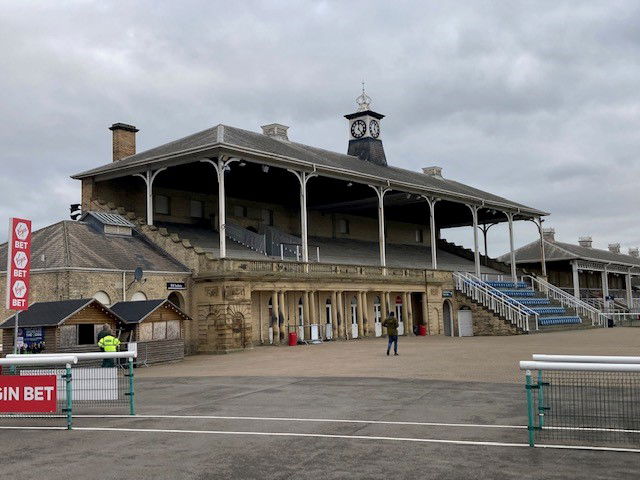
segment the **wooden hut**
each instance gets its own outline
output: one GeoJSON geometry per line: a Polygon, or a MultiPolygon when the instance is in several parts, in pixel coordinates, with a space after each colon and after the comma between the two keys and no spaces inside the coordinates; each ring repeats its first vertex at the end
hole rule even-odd
{"type": "Polygon", "coordinates": [[[125,325],[126,330],[120,338],[125,341],[129,342],[129,349],[136,349],[138,354],[138,364],[147,364],[180,360],[184,358],[184,335],[185,331],[184,322],[192,319],[166,298],[155,300],[118,302],[110,309],[121,318],[125,325]]]}
{"type": "MultiPolygon", "coordinates": [[[[76,299],[50,302],[38,302],[30,305],[28,310],[20,313],[18,321],[18,347],[25,353],[45,353],[98,351],[97,342],[97,335],[104,324],[108,324],[115,335],[122,326],[122,321],[115,313],[94,299],[76,299]]],[[[14,336],[15,314],[3,322],[0,326],[2,334],[3,355],[13,352],[14,336]]]]}

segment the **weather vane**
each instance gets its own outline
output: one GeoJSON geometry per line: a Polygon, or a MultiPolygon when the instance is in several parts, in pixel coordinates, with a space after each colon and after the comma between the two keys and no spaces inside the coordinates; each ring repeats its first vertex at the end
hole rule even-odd
{"type": "Polygon", "coordinates": [[[362,84],[362,91],[361,95],[356,98],[356,102],[358,106],[358,111],[365,111],[370,109],[370,106],[372,102],[371,98],[365,93],[365,83],[363,79],[362,84]]]}

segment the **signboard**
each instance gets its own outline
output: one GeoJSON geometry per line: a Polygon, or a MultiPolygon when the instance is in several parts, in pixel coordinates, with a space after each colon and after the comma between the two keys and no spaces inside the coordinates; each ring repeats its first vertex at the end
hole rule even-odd
{"type": "Polygon", "coordinates": [[[25,345],[30,346],[35,344],[39,344],[44,342],[44,327],[20,327],[18,330],[18,339],[22,338],[25,345]]]}
{"type": "Polygon", "coordinates": [[[31,221],[23,219],[11,218],[8,240],[7,269],[6,304],[6,309],[16,311],[23,311],[28,309],[29,278],[30,270],[31,234],[31,221]]]}
{"type": "Polygon", "coordinates": [[[185,290],[187,285],[183,282],[167,282],[167,290],[185,290]]]}
{"type": "Polygon", "coordinates": [[[449,290],[443,290],[442,293],[442,298],[452,298],[453,296],[453,291],[449,290]]]}
{"type": "Polygon", "coordinates": [[[17,375],[13,376],[0,376],[0,412],[7,413],[27,412],[34,413],[55,413],[57,400],[56,379],[56,375],[50,375],[24,376],[17,375]]]}

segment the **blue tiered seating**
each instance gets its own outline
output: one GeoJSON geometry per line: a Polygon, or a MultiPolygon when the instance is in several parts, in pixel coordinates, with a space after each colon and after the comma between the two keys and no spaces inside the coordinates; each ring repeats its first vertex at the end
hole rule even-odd
{"type": "Polygon", "coordinates": [[[509,288],[526,288],[529,286],[524,282],[518,282],[514,286],[514,282],[510,281],[488,281],[487,284],[493,287],[498,289],[509,288]]]}
{"type": "Polygon", "coordinates": [[[543,326],[580,324],[583,321],[577,316],[572,316],[566,315],[566,309],[561,306],[552,306],[549,298],[543,297],[538,297],[536,292],[523,282],[518,283],[503,281],[492,281],[487,283],[511,298],[514,303],[519,303],[530,308],[539,315],[539,325],[543,326]]]}
{"type": "Polygon", "coordinates": [[[580,317],[574,316],[561,316],[555,317],[539,317],[539,325],[545,326],[552,325],[580,324],[582,321],[580,317]]]}
{"type": "Polygon", "coordinates": [[[565,309],[562,307],[533,307],[532,310],[533,310],[540,315],[561,315],[565,313],[565,309]]]}

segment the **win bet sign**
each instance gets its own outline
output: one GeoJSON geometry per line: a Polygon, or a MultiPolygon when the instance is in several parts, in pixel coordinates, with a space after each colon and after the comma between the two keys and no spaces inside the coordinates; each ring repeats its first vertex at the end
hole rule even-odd
{"type": "Polygon", "coordinates": [[[30,274],[31,230],[31,221],[17,218],[10,219],[7,255],[7,274],[6,297],[6,309],[16,311],[23,311],[28,309],[29,278],[30,274]]]}

